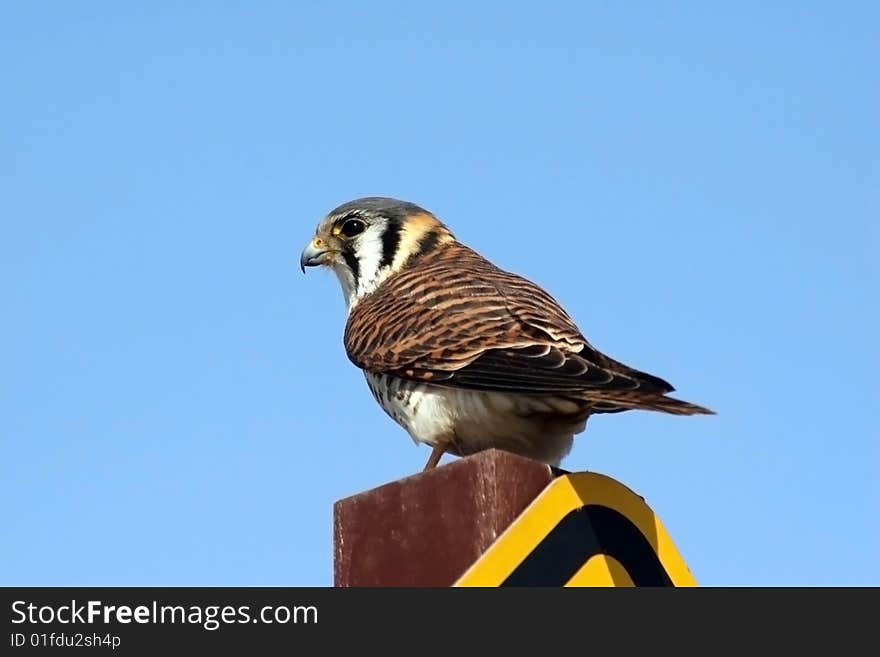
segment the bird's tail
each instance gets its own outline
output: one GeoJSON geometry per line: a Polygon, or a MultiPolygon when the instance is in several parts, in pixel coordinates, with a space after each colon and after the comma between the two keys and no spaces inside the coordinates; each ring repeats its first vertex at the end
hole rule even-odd
{"type": "Polygon", "coordinates": [[[611,412],[611,413],[628,410],[648,410],[677,415],[716,415],[715,411],[702,406],[660,394],[650,395],[641,394],[637,396],[631,395],[622,395],[603,399],[594,404],[593,408],[594,412],[604,413],[611,412]]]}
{"type": "Polygon", "coordinates": [[[685,401],[670,397],[664,396],[659,396],[653,399],[643,400],[643,408],[677,415],[716,415],[715,411],[705,407],[685,401]]]}

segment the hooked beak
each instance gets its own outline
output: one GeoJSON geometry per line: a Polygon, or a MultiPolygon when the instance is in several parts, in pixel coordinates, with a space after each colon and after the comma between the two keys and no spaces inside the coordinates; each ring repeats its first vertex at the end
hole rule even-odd
{"type": "Polygon", "coordinates": [[[324,240],[320,237],[316,237],[303,249],[300,260],[301,269],[305,274],[305,268],[324,264],[325,257],[330,251],[324,240]]]}

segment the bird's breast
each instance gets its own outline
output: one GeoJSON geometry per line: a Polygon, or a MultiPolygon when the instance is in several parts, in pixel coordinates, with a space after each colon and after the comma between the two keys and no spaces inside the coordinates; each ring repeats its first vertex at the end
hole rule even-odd
{"type": "Polygon", "coordinates": [[[453,430],[454,420],[454,401],[449,399],[448,390],[383,374],[366,373],[366,380],[374,398],[387,414],[410,433],[415,442],[435,443],[453,430]]]}
{"type": "Polygon", "coordinates": [[[570,400],[549,396],[535,396],[447,387],[411,381],[387,375],[366,372],[366,379],[373,396],[386,413],[405,429],[415,441],[429,444],[454,443],[463,454],[495,447],[556,462],[558,453],[567,452],[573,435],[583,430],[587,414],[579,404],[570,400]]]}

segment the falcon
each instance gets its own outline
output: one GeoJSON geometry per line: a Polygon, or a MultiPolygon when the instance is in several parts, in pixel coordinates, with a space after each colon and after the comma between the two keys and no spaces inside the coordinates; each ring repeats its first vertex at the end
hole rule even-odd
{"type": "Polygon", "coordinates": [[[584,430],[589,416],[645,409],[678,415],[715,414],[710,409],[667,396],[674,389],[667,381],[614,360],[592,346],[563,307],[544,289],[524,277],[500,268],[455,238],[451,230],[432,213],[411,202],[385,197],[367,197],[343,203],[320,221],[314,237],[301,253],[301,267],[328,266],[338,279],[348,308],[343,343],[349,360],[364,372],[368,387],[381,408],[410,434],[413,440],[433,448],[424,469],[435,468],[445,453],[463,457],[493,447],[556,466],[569,454],[575,436],[584,430]]]}

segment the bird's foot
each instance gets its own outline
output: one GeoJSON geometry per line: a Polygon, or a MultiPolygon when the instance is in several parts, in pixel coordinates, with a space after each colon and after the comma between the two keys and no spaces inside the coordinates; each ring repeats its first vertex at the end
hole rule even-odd
{"type": "Polygon", "coordinates": [[[432,451],[423,470],[424,472],[435,468],[446,451],[447,447],[444,443],[439,443],[433,446],[432,451]]]}

